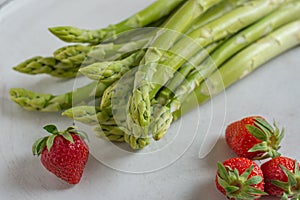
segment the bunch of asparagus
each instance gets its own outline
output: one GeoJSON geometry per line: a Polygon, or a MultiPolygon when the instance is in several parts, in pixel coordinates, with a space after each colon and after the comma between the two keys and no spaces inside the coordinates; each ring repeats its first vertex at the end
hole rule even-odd
{"type": "Polygon", "coordinates": [[[114,142],[126,142],[134,149],[141,149],[150,144],[151,139],[160,140],[167,132],[172,122],[188,111],[203,103],[272,58],[300,44],[300,0],[158,0],[134,15],[117,24],[97,30],[85,30],[73,27],[55,27],[49,29],[54,35],[64,41],[78,44],[63,47],[54,52],[52,57],[35,57],[27,60],[13,68],[20,72],[30,74],[40,74],[44,73],[61,78],[72,78],[79,74],[88,77],[91,81],[85,86],[60,95],[42,94],[20,88],[14,88],[10,90],[11,99],[24,108],[31,111],[62,112],[62,115],[93,127],[98,136],[114,142]],[[197,101],[193,101],[196,95],[197,101]]]}

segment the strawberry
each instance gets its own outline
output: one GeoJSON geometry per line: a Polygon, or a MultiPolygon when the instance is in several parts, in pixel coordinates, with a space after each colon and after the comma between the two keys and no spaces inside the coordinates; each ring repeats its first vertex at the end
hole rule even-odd
{"type": "Polygon", "coordinates": [[[280,155],[277,151],[280,147],[280,143],[284,135],[284,128],[280,132],[275,122],[274,123],[274,128],[263,118],[259,116],[250,116],[252,117],[247,117],[239,121],[234,122],[229,125],[226,129],[225,137],[226,141],[229,146],[239,157],[243,157],[251,159],[264,159],[270,157],[276,157],[280,155]]]}
{"type": "Polygon", "coordinates": [[[33,144],[32,150],[34,155],[41,155],[41,161],[45,168],[54,174],[58,177],[71,184],[77,184],[80,180],[83,173],[84,168],[88,159],[89,151],[88,147],[83,138],[86,138],[86,134],[77,130],[73,127],[70,127],[66,130],[61,132],[57,130],[56,125],[48,125],[43,128],[51,134],[53,134],[39,139],[33,144]]]}
{"type": "Polygon", "coordinates": [[[289,199],[287,198],[296,199],[300,199],[300,177],[299,164],[293,159],[281,156],[272,159],[262,165],[261,168],[265,177],[266,181],[265,190],[268,194],[276,196],[282,196],[282,199],[289,199]]]}
{"type": "Polygon", "coordinates": [[[263,174],[261,170],[258,165],[251,160],[244,158],[239,157],[233,158],[227,160],[222,163],[218,163],[218,169],[216,177],[216,185],[217,189],[225,195],[232,200],[238,200],[245,199],[249,200],[258,199],[263,195],[267,195],[264,191],[264,179],[263,174]]]}

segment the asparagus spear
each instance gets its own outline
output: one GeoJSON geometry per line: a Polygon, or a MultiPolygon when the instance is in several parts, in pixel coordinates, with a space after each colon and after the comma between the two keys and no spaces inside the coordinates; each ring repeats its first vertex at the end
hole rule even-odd
{"type": "Polygon", "coordinates": [[[231,11],[236,8],[236,7],[241,5],[247,1],[248,0],[225,0],[227,1],[222,1],[216,5],[211,8],[201,16],[199,17],[200,18],[195,20],[195,24],[192,24],[191,28],[185,33],[188,34],[192,32],[193,31],[198,29],[204,25],[221,17],[225,14],[231,11]]]}
{"type": "Polygon", "coordinates": [[[96,126],[94,129],[95,132],[97,137],[101,138],[114,142],[123,142],[125,141],[124,136],[124,132],[118,127],[120,126],[114,125],[102,125],[100,126],[96,126]]]}
{"type": "Polygon", "coordinates": [[[62,115],[75,120],[76,121],[83,123],[87,125],[91,125],[91,126],[99,124],[104,125],[108,125],[115,124],[115,122],[111,113],[112,112],[106,112],[105,110],[101,110],[99,107],[95,106],[75,106],[73,107],[68,109],[63,112],[62,115]]]}
{"type": "MultiPolygon", "coordinates": [[[[86,58],[88,53],[94,49],[94,46],[73,45],[71,46],[67,46],[62,48],[58,50],[54,53],[54,57],[64,63],[69,64],[81,64],[86,58]]],[[[220,3],[213,7],[199,19],[197,19],[195,24],[187,32],[191,32],[196,29],[197,29],[207,23],[223,15],[242,3],[245,0],[231,0],[225,1],[220,3]]],[[[145,35],[150,35],[150,37],[153,37],[154,33],[150,33],[157,31],[150,28],[146,28],[146,29],[130,31],[126,34],[118,35],[118,37],[114,43],[122,41],[122,43],[126,42],[133,40],[140,40],[145,39],[145,35]]],[[[136,48],[141,48],[137,46],[136,48]]]]}
{"type": "Polygon", "coordinates": [[[127,72],[134,67],[137,66],[141,59],[144,55],[144,51],[140,50],[121,60],[115,61],[100,62],[94,63],[90,65],[80,69],[79,72],[91,79],[103,82],[113,82],[120,79],[123,75],[123,74],[127,72]]]}
{"type": "MultiPolygon", "coordinates": [[[[128,129],[131,130],[130,126],[136,127],[137,126],[142,127],[135,131],[143,132],[144,136],[148,134],[148,126],[150,125],[152,112],[151,100],[155,97],[162,85],[172,78],[174,74],[184,62],[195,54],[202,47],[233,34],[250,24],[258,20],[269,13],[273,11],[286,1],[279,0],[255,0],[237,8],[221,17],[190,33],[188,38],[184,38],[175,44],[170,51],[172,52],[171,57],[158,60],[163,62],[157,62],[160,64],[150,63],[151,67],[147,65],[140,67],[140,71],[136,72],[136,78],[135,89],[129,102],[128,117],[128,129]],[[192,43],[190,38],[194,39],[194,43],[192,43]],[[173,56],[177,54],[181,56],[173,56]]],[[[158,50],[155,48],[151,48],[152,52],[157,55],[158,50]]],[[[152,61],[155,55],[150,57],[152,61]]],[[[160,54],[158,57],[162,57],[160,54]]]]}
{"type": "Polygon", "coordinates": [[[270,34],[266,37],[260,40],[239,53],[233,58],[226,62],[219,70],[215,72],[207,79],[205,81],[207,85],[206,86],[202,85],[200,89],[202,93],[206,95],[211,94],[216,94],[222,91],[222,88],[227,87],[231,85],[236,81],[244,77],[257,68],[269,60],[278,55],[300,44],[300,19],[284,26],[270,34]],[[222,81],[217,81],[220,77],[222,81]]]}
{"type": "Polygon", "coordinates": [[[187,95],[194,90],[195,87],[205,78],[223,63],[232,56],[239,51],[252,43],[258,39],[273,31],[279,27],[286,24],[296,20],[300,19],[300,1],[293,1],[282,6],[262,19],[258,22],[250,26],[244,30],[234,36],[228,40],[211,54],[211,57],[198,67],[186,78],[186,82],[179,87],[175,93],[177,93],[177,99],[181,102],[183,102],[187,95]]]}
{"type": "MultiPolygon", "coordinates": [[[[200,57],[204,56],[212,52],[215,48],[219,46],[219,43],[214,43],[207,47],[203,53],[197,53],[192,59],[190,63],[185,63],[176,73],[176,78],[171,79],[163,89],[159,92],[159,96],[157,97],[157,101],[161,104],[165,104],[167,99],[169,99],[172,95],[173,91],[182,83],[187,75],[192,71],[194,67],[191,63],[194,63],[195,65],[199,65],[201,61],[205,59],[200,57]],[[195,61],[198,60],[198,62],[195,61]]],[[[212,21],[223,16],[225,14],[229,12],[246,2],[246,0],[230,0],[226,1],[223,1],[209,9],[206,13],[198,19],[197,19],[195,24],[188,30],[186,34],[188,34],[197,29],[198,29],[212,21]]]]}
{"type": "Polygon", "coordinates": [[[173,79],[171,79],[161,91],[159,91],[158,97],[156,97],[158,103],[162,105],[163,105],[172,97],[173,93],[177,87],[181,85],[190,72],[196,67],[194,66],[200,65],[200,63],[208,57],[210,53],[218,47],[222,42],[217,42],[210,45],[206,48],[198,53],[193,57],[192,57],[190,62],[186,62],[178,71],[173,79]]]}
{"type": "MultiPolygon", "coordinates": [[[[194,90],[198,99],[198,104],[204,103],[207,100],[211,98],[211,93],[216,94],[220,92],[224,89],[245,76],[258,67],[269,60],[285,51],[298,45],[300,45],[300,21],[292,22],[269,34],[255,43],[240,52],[223,65],[220,70],[211,75],[196,88],[194,90]]],[[[173,120],[175,120],[183,114],[181,110],[187,111],[198,105],[191,104],[191,99],[193,99],[195,94],[191,94],[191,95],[187,97],[185,101],[182,105],[182,110],[179,109],[172,111],[174,116],[173,120]]],[[[117,129],[117,134],[111,138],[116,138],[117,136],[123,140],[121,129],[117,129]]],[[[162,130],[163,125],[159,122],[154,124],[160,125],[160,130],[162,130]]],[[[161,112],[162,116],[169,113],[161,112]]],[[[163,107],[160,111],[167,108],[169,110],[167,107],[163,107]]],[[[113,133],[108,135],[114,135],[113,133]]]]}
{"type": "MultiPolygon", "coordinates": [[[[155,124],[158,126],[151,128],[157,132],[156,139],[161,138],[160,131],[165,132],[168,128],[167,124],[171,122],[164,119],[165,115],[167,120],[175,120],[183,114],[185,114],[180,111],[184,110],[185,112],[196,106],[195,104],[191,104],[191,98],[193,100],[195,93],[198,99],[198,104],[200,104],[211,98],[211,91],[215,95],[249,73],[269,60],[285,51],[298,45],[300,45],[300,20],[292,22],[269,34],[255,43],[246,48],[240,52],[223,65],[220,70],[211,75],[196,88],[194,89],[194,93],[187,97],[183,104],[180,104],[182,109],[172,110],[168,107],[165,106],[158,109],[161,113],[155,112],[160,119],[163,118],[162,122],[158,120],[155,124]],[[173,119],[168,116],[172,111],[173,119]]],[[[123,141],[124,139],[123,132],[114,125],[110,125],[108,129],[105,130],[109,139],[123,141]],[[116,130],[112,129],[113,126],[116,130]]],[[[106,136],[102,131],[98,131],[104,136],[106,136]]]]}
{"type": "Polygon", "coordinates": [[[40,74],[48,74],[55,77],[64,78],[72,78],[78,76],[78,71],[81,67],[95,62],[106,61],[111,61],[117,59],[121,57],[128,52],[143,48],[144,44],[145,46],[149,40],[149,37],[135,41],[131,41],[126,43],[118,44],[110,43],[102,44],[95,46],[91,46],[75,45],[63,47],[54,52],[54,57],[43,57],[39,56],[31,58],[21,63],[15,67],[13,69],[19,72],[33,75],[40,74]]]}
{"type": "Polygon", "coordinates": [[[191,94],[186,98],[185,103],[182,104],[182,108],[173,113],[174,119],[178,119],[179,117],[193,109],[196,106],[202,104],[208,100],[212,97],[223,91],[224,88],[227,88],[241,79],[248,75],[254,70],[270,60],[275,57],[288,50],[300,45],[300,21],[298,20],[288,24],[273,32],[256,42],[237,54],[232,58],[222,65],[220,69],[212,74],[206,79],[195,89],[193,94],[191,94]],[[197,102],[194,101],[195,95],[197,98],[197,102]]]}
{"type": "Polygon", "coordinates": [[[174,9],[182,4],[185,0],[158,0],[153,3],[144,9],[140,11],[134,15],[117,24],[108,26],[109,27],[97,30],[86,30],[68,26],[57,27],[49,28],[50,32],[62,40],[68,42],[90,43],[94,44],[98,44],[106,38],[114,38],[118,34],[122,32],[136,28],[140,28],[152,23],[156,21],[165,16],[169,15],[174,9]]]}
{"type": "Polygon", "coordinates": [[[186,112],[196,105],[189,105],[192,101],[191,99],[197,96],[198,100],[198,104],[200,104],[211,98],[212,93],[214,95],[220,92],[238,80],[242,78],[269,60],[287,50],[300,44],[300,39],[299,35],[300,31],[300,20],[289,23],[289,24],[278,29],[259,40],[255,43],[249,46],[237,54],[223,65],[215,72],[202,82],[196,87],[192,87],[194,92],[188,92],[189,96],[181,100],[182,91],[178,96],[170,100],[169,104],[163,107],[161,115],[168,116],[164,119],[158,117],[154,120],[151,128],[154,139],[160,139],[166,132],[170,125],[170,121],[174,116],[175,120],[182,114],[180,108],[186,112]],[[180,104],[184,99],[184,105],[180,104]]]}
{"type": "Polygon", "coordinates": [[[69,66],[52,57],[42,57],[38,56],[29,59],[25,61],[14,67],[12,68],[15,70],[19,72],[33,75],[40,74],[48,74],[55,77],[62,78],[71,78],[76,76],[78,71],[79,67],[80,66],[76,65],[69,66]]]}
{"type": "Polygon", "coordinates": [[[82,87],[60,95],[56,95],[39,93],[34,92],[21,88],[14,88],[10,89],[10,98],[16,103],[23,108],[30,111],[35,111],[52,112],[59,111],[70,108],[74,105],[79,104],[84,102],[86,103],[96,98],[101,97],[104,91],[107,87],[107,85],[100,83],[93,82],[82,87]]]}
{"type": "MultiPolygon", "coordinates": [[[[150,123],[151,113],[149,93],[150,92],[149,83],[147,83],[148,79],[148,74],[153,74],[157,70],[154,66],[149,67],[153,62],[153,60],[162,59],[161,49],[166,50],[170,48],[177,39],[182,35],[179,34],[187,31],[191,24],[210,8],[220,2],[220,0],[209,0],[205,1],[201,0],[188,0],[175,14],[164,24],[163,28],[170,29],[174,31],[166,31],[165,29],[158,31],[157,36],[151,45],[151,49],[149,47],[142,61],[138,71],[135,76],[136,77],[134,89],[133,94],[130,99],[128,106],[127,129],[135,135],[141,135],[142,139],[148,137],[147,129],[150,123]],[[142,87],[138,86],[142,85],[142,87]]],[[[163,59],[169,59],[166,55],[163,59]]]]}
{"type": "MultiPolygon", "coordinates": [[[[181,104],[190,93],[207,77],[226,60],[232,56],[237,52],[252,43],[256,40],[272,31],[277,28],[283,25],[295,20],[300,19],[300,1],[294,1],[282,6],[253,25],[242,31],[227,41],[211,54],[211,57],[208,59],[188,76],[187,75],[186,80],[175,92],[175,98],[170,100],[170,97],[166,96],[165,97],[161,96],[165,102],[169,100],[168,108],[172,110],[178,110],[181,104]]],[[[153,121],[153,126],[154,131],[152,131],[155,139],[160,139],[165,133],[170,123],[170,119],[157,118],[158,123],[153,121]],[[162,122],[166,119],[166,123],[162,122]],[[159,123],[162,124],[166,126],[159,125],[159,123]]],[[[164,114],[166,117],[168,112],[170,118],[172,118],[171,111],[167,111],[165,107],[164,114]]],[[[179,78],[175,77],[173,81],[175,82],[179,78]]]]}
{"type": "MultiPolygon", "coordinates": [[[[96,45],[91,45],[87,46],[81,45],[74,45],[63,47],[54,52],[54,57],[59,60],[63,63],[70,65],[82,65],[82,64],[86,65],[94,63],[94,62],[111,61],[115,60],[121,57],[126,53],[134,51],[142,48],[148,43],[151,38],[147,36],[146,37],[138,40],[127,38],[125,42],[120,44],[113,42],[96,45]]],[[[131,31],[130,34],[134,34],[134,31],[131,31]]],[[[121,34],[120,38],[124,37],[121,34]]]]}

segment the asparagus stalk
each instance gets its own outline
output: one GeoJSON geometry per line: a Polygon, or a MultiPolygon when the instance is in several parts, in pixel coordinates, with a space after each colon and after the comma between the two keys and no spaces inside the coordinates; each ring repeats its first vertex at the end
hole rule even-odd
{"type": "MultiPolygon", "coordinates": [[[[140,70],[136,74],[136,81],[134,91],[132,97],[129,102],[128,111],[128,129],[132,131],[144,132],[143,135],[148,135],[148,127],[151,123],[152,107],[150,102],[154,98],[161,87],[163,85],[172,78],[174,74],[185,61],[193,56],[200,49],[212,43],[235,33],[263,17],[277,8],[285,2],[281,0],[255,0],[237,8],[221,17],[190,33],[188,38],[184,38],[178,42],[170,49],[171,53],[171,57],[158,60],[163,62],[153,63],[140,67],[140,70]],[[141,127],[136,130],[130,127],[141,127]],[[194,39],[194,43],[192,43],[190,38],[194,39]],[[173,56],[175,55],[181,55],[179,56],[173,56]]],[[[153,54],[157,54],[157,48],[151,48],[153,54]]],[[[152,63],[155,56],[150,56],[152,63]]],[[[158,57],[162,57],[160,54],[158,57]]]]}
{"type": "MultiPolygon", "coordinates": [[[[96,45],[91,45],[87,46],[81,45],[74,45],[63,47],[54,52],[54,57],[63,63],[70,65],[82,65],[82,64],[86,65],[91,64],[95,62],[112,61],[117,59],[121,57],[126,53],[138,50],[143,48],[149,41],[151,37],[145,36],[147,37],[137,40],[127,38],[125,43],[117,44],[113,42],[96,45]]],[[[130,34],[134,34],[134,31],[131,31],[130,34]]],[[[124,36],[120,36],[121,39],[124,36]]]]}
{"type": "Polygon", "coordinates": [[[111,113],[112,112],[106,112],[105,110],[101,110],[99,107],[95,106],[75,106],[73,107],[68,109],[63,112],[62,115],[87,125],[91,125],[91,126],[100,124],[103,125],[108,125],[115,124],[115,122],[111,113]]]}
{"type": "MultiPolygon", "coordinates": [[[[214,43],[210,45],[201,53],[198,53],[192,58],[190,63],[185,63],[176,73],[176,77],[170,80],[164,88],[159,92],[159,97],[158,95],[157,100],[161,105],[165,104],[168,99],[172,96],[172,94],[175,90],[184,80],[187,75],[192,71],[194,67],[191,63],[194,63],[195,65],[199,65],[202,60],[203,62],[204,58],[200,58],[208,53],[209,55],[215,48],[219,46],[219,43],[214,43]],[[198,60],[198,62],[195,61],[198,60]]],[[[197,19],[195,24],[188,30],[186,34],[188,34],[215,20],[220,17],[246,2],[246,0],[230,0],[226,1],[223,1],[209,9],[206,13],[198,19],[197,19]]]]}
{"type": "Polygon", "coordinates": [[[170,100],[169,104],[162,109],[161,115],[167,116],[165,119],[156,117],[152,125],[152,132],[154,139],[160,139],[166,132],[170,125],[170,121],[171,119],[175,120],[183,114],[181,110],[185,112],[196,106],[192,103],[192,99],[197,95],[198,104],[201,104],[210,99],[212,95],[219,93],[229,86],[269,60],[290,49],[300,44],[300,39],[299,35],[300,31],[300,21],[299,20],[290,23],[274,31],[241,51],[220,67],[220,69],[215,72],[197,86],[184,100],[185,100],[183,104],[181,104],[182,99],[180,99],[180,95],[170,100]]]}
{"type": "MultiPolygon", "coordinates": [[[[149,67],[153,62],[153,60],[162,59],[162,53],[161,49],[168,50],[181,35],[180,34],[188,30],[192,23],[206,12],[210,8],[220,2],[220,0],[209,0],[205,1],[201,0],[188,0],[179,10],[170,18],[168,20],[163,27],[164,28],[174,30],[172,31],[166,31],[164,30],[158,31],[157,36],[152,44],[151,48],[148,48],[147,52],[142,61],[138,71],[135,76],[136,77],[134,89],[133,94],[130,99],[128,104],[128,108],[127,127],[128,131],[136,135],[140,134],[142,138],[147,138],[148,136],[147,130],[150,123],[151,115],[150,101],[149,94],[150,90],[147,75],[152,73],[157,70],[154,66],[149,67]],[[142,87],[138,86],[142,85],[142,87]]],[[[164,59],[168,59],[166,56],[164,59]]]]}
{"type": "Polygon", "coordinates": [[[222,88],[227,87],[231,85],[236,81],[244,77],[263,64],[274,57],[300,44],[300,19],[284,26],[270,34],[266,37],[258,41],[244,50],[240,52],[233,58],[228,61],[217,71],[212,74],[209,78],[205,80],[206,84],[202,85],[200,89],[202,93],[206,95],[211,94],[216,94],[222,91],[222,88]],[[222,81],[217,81],[220,77],[222,81]]]}
{"type": "Polygon", "coordinates": [[[213,21],[217,19],[218,18],[222,17],[222,16],[236,8],[236,7],[241,5],[247,1],[248,0],[225,0],[227,1],[222,1],[216,5],[211,8],[201,16],[197,19],[195,20],[195,24],[192,24],[191,28],[185,33],[188,34],[195,30],[196,30],[208,23],[213,21]]]}
{"type": "Polygon", "coordinates": [[[107,87],[105,84],[93,82],[82,87],[60,95],[56,95],[39,93],[28,90],[21,88],[14,88],[10,89],[10,98],[16,103],[23,108],[30,111],[54,112],[59,111],[70,108],[75,105],[82,103],[88,103],[96,98],[101,97],[104,91],[107,87]]]}
{"type": "Polygon", "coordinates": [[[29,59],[25,61],[14,67],[12,68],[15,70],[19,72],[33,75],[40,74],[48,74],[55,77],[62,78],[71,78],[76,76],[78,71],[79,67],[78,65],[74,65],[70,66],[60,62],[60,61],[52,57],[42,57],[38,56],[29,59]]]}
{"type": "MultiPolygon", "coordinates": [[[[151,128],[157,132],[155,139],[158,139],[162,136],[157,133],[164,132],[169,128],[166,125],[166,120],[176,120],[183,114],[181,111],[186,112],[199,104],[203,103],[212,97],[211,94],[215,95],[232,84],[251,72],[255,69],[274,57],[291,48],[300,45],[300,20],[292,22],[269,34],[255,43],[249,46],[237,54],[222,66],[219,71],[217,71],[211,75],[196,88],[194,90],[194,94],[189,95],[181,106],[181,109],[173,110],[171,111],[169,107],[164,106],[159,108],[160,113],[155,112],[159,118],[157,119],[164,119],[155,123],[157,126],[151,128]],[[196,93],[198,100],[196,105],[191,103],[196,93]],[[172,113],[173,118],[168,117],[169,113],[172,113]],[[168,116],[165,120],[163,116],[168,116]],[[170,112],[165,112],[166,110],[170,112]]],[[[100,134],[108,139],[112,139],[112,141],[123,141],[125,136],[121,134],[125,133],[115,125],[111,125],[104,128],[96,128],[100,134]]],[[[167,124],[172,122],[167,121],[167,124]]],[[[130,141],[136,141],[135,139],[130,141]]]]}
{"type": "Polygon", "coordinates": [[[103,125],[99,126],[96,126],[94,129],[95,132],[97,137],[101,138],[114,142],[123,142],[125,141],[124,136],[124,132],[118,127],[120,126],[114,125],[103,125]]]}
{"type": "MultiPolygon", "coordinates": [[[[225,88],[229,86],[269,60],[285,51],[298,45],[300,45],[300,21],[298,20],[287,25],[275,31],[243,50],[232,58],[221,67],[219,71],[217,71],[204,81],[196,88],[194,90],[198,99],[198,105],[191,104],[191,99],[193,99],[195,94],[189,96],[182,105],[182,109],[173,111],[174,121],[183,114],[181,110],[187,111],[211,98],[211,91],[214,95],[220,92],[225,88]]],[[[117,130],[110,129],[106,129],[105,132],[110,131],[106,138],[109,139],[116,140],[116,138],[120,139],[119,142],[124,140],[121,130],[117,128],[117,130]]],[[[163,121],[159,121],[156,123],[160,129],[165,126],[159,123],[163,121]]],[[[169,112],[161,112],[161,117],[169,112]]],[[[104,134],[103,131],[98,130],[99,133],[104,134]]],[[[161,111],[167,107],[164,107],[159,109],[161,111]]],[[[169,116],[167,119],[170,120],[169,116]]],[[[157,135],[158,139],[159,135],[157,135]]]]}
{"type": "Polygon", "coordinates": [[[118,34],[122,32],[136,28],[140,28],[148,25],[156,21],[165,16],[169,15],[174,9],[182,4],[185,0],[158,0],[153,3],[144,9],[140,11],[134,15],[117,24],[108,26],[109,27],[97,30],[86,30],[68,26],[57,27],[49,28],[50,32],[62,40],[68,42],[89,43],[94,44],[98,44],[106,38],[114,38],[118,34]]]}
{"type": "Polygon", "coordinates": [[[63,47],[54,52],[54,57],[43,57],[39,56],[31,58],[21,63],[13,68],[15,70],[19,72],[33,75],[40,74],[48,74],[55,77],[64,78],[72,78],[78,76],[78,70],[82,67],[91,64],[95,62],[106,61],[110,61],[115,60],[123,56],[127,53],[131,51],[135,51],[142,48],[149,41],[149,37],[135,41],[131,41],[126,43],[118,44],[110,43],[102,44],[95,46],[91,46],[75,45],[63,47]]]}
{"type": "Polygon", "coordinates": [[[296,20],[300,19],[300,1],[293,1],[284,5],[283,5],[278,9],[266,16],[262,19],[234,36],[228,40],[211,54],[211,57],[198,67],[186,78],[186,82],[179,87],[175,93],[179,102],[183,102],[187,95],[194,90],[194,88],[227,60],[242,49],[249,45],[258,39],[266,35],[281,26],[296,20]]]}
{"type": "Polygon", "coordinates": [[[162,105],[163,105],[172,97],[174,92],[178,86],[180,86],[191,71],[204,60],[209,56],[209,54],[219,46],[221,42],[217,42],[210,45],[206,48],[198,53],[193,57],[192,57],[190,62],[186,62],[176,73],[175,77],[169,81],[163,89],[158,93],[158,97],[156,97],[158,103],[162,105]]]}
{"type": "Polygon", "coordinates": [[[144,55],[144,51],[140,50],[121,60],[113,61],[100,62],[94,63],[90,65],[80,69],[79,72],[91,79],[106,83],[107,82],[113,82],[120,79],[124,74],[134,67],[137,66],[140,61],[144,55]]]}
{"type": "MultiPolygon", "coordinates": [[[[277,10],[276,10],[262,19],[258,22],[252,25],[239,33],[227,41],[212,53],[210,58],[206,60],[203,64],[197,67],[190,75],[186,77],[186,81],[181,84],[179,88],[175,92],[175,96],[172,100],[169,96],[165,96],[164,101],[165,102],[169,100],[168,106],[170,110],[164,109],[164,116],[168,116],[172,118],[171,112],[177,110],[181,107],[181,103],[185,100],[188,95],[193,92],[196,87],[217,68],[226,60],[245,47],[277,28],[283,25],[295,20],[300,19],[300,1],[294,1],[284,5],[283,5],[277,10]]],[[[155,139],[160,139],[165,133],[170,124],[170,119],[164,119],[161,117],[154,120],[153,124],[153,129],[152,133],[155,139]],[[163,120],[167,120],[164,124],[163,120]],[[165,126],[158,125],[160,124],[165,126]]],[[[173,81],[175,82],[178,78],[175,76],[173,81]]]]}

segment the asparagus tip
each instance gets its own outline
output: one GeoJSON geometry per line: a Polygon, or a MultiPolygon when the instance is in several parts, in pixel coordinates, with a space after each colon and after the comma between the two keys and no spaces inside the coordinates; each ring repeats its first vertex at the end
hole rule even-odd
{"type": "Polygon", "coordinates": [[[73,42],[76,37],[81,34],[81,30],[79,28],[68,26],[60,26],[56,27],[49,27],[48,30],[54,35],[63,41],[68,42],[73,42]]]}

